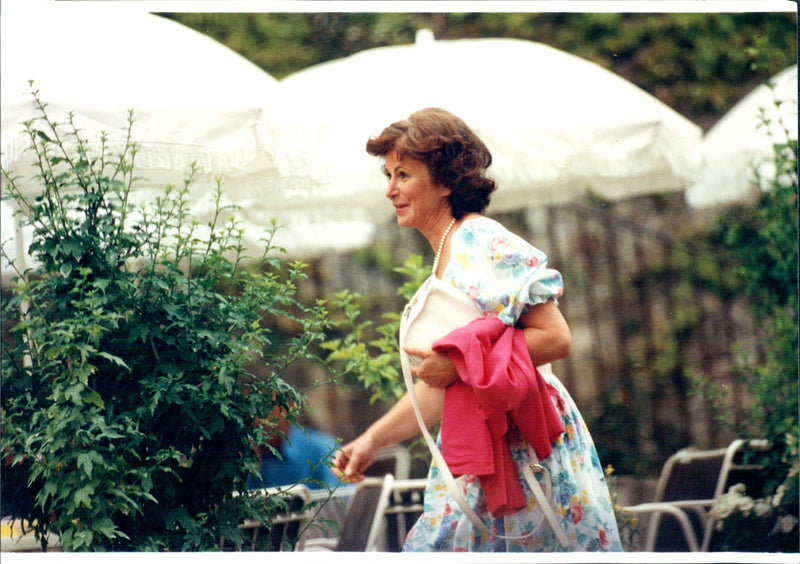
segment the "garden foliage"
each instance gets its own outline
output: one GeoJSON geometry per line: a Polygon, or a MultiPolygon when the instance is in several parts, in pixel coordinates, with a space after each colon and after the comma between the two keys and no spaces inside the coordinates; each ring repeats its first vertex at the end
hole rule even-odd
{"type": "MultiPolygon", "coordinates": [[[[754,318],[760,329],[763,358],[755,359],[743,355],[736,369],[737,378],[746,385],[749,396],[742,423],[735,431],[742,437],[769,439],[773,448],[757,461],[765,466],[761,491],[745,491],[736,484],[723,501],[726,507],[717,509],[717,515],[726,521],[718,524],[720,548],[726,550],[798,550],[798,342],[798,183],[797,140],[789,139],[788,124],[783,124],[784,138],[773,140],[773,156],[767,168],[762,164],[753,167],[754,183],[761,190],[756,204],[735,206],[720,216],[711,234],[711,243],[734,261],[729,276],[738,282],[738,288],[748,296],[754,318]]],[[[698,379],[698,389],[714,406],[723,423],[731,406],[729,394],[714,383],[698,379]]],[[[776,100],[776,104],[796,102],[776,100]]]]}
{"type": "Polygon", "coordinates": [[[103,138],[91,144],[75,126],[71,115],[62,123],[54,122],[34,91],[41,115],[26,123],[41,193],[22,193],[23,177],[3,169],[4,196],[23,212],[23,221],[36,231],[29,251],[38,264],[17,276],[3,295],[3,325],[8,333],[2,356],[2,512],[24,520],[40,535],[49,532],[59,534],[64,550],[206,550],[215,548],[223,536],[227,546],[241,545],[244,536],[236,526],[245,515],[267,522],[277,510],[278,498],[256,499],[243,494],[246,478],[258,468],[253,445],[272,431],[263,419],[279,404],[294,418],[304,403],[301,395],[281,377],[292,361],[310,356],[308,344],[320,338],[327,324],[324,305],[303,306],[295,297],[302,266],[275,258],[270,240],[276,226],[265,234],[263,257],[248,260],[241,230],[235,221],[221,222],[220,184],[215,192],[217,219],[206,226],[198,225],[187,212],[194,169],[181,187],[170,187],[150,205],[136,209],[128,202],[136,185],[132,111],[126,127],[128,143],[115,153],[103,138]],[[293,328],[290,340],[274,340],[276,323],[293,328]]]}
{"type": "MultiPolygon", "coordinates": [[[[401,314],[395,312],[384,314],[385,321],[376,327],[368,320],[362,320],[361,295],[344,291],[333,295],[332,306],[344,313],[345,321],[339,325],[348,332],[338,338],[332,338],[322,344],[323,349],[329,351],[325,361],[332,367],[338,367],[342,374],[360,383],[372,393],[370,402],[380,401],[391,405],[406,393],[406,387],[400,371],[400,359],[398,347],[398,338],[401,314]]],[[[412,253],[403,265],[392,270],[404,276],[404,282],[398,289],[396,293],[408,302],[430,273],[432,267],[423,264],[423,256],[412,253]]]]}

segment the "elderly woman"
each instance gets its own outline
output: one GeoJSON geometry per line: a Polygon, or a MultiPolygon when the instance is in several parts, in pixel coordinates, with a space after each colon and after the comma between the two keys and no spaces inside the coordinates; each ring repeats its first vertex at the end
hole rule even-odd
{"type": "Polygon", "coordinates": [[[403,312],[400,335],[401,359],[408,392],[395,406],[334,456],[333,471],[344,480],[359,482],[379,449],[423,433],[433,454],[422,515],[407,536],[404,551],[576,551],[621,550],[619,535],[602,467],[586,425],[566,389],[552,373],[548,364],[569,354],[571,333],[556,304],[563,289],[560,273],[547,267],[546,255],[483,214],[496,183],[484,175],[492,157],[485,145],[463,121],[447,111],[429,107],[391,125],[366,144],[368,153],[382,158],[388,183],[386,195],[395,209],[398,225],[419,229],[435,252],[432,274],[403,312]],[[442,422],[437,442],[432,440],[426,427],[442,422]]]}

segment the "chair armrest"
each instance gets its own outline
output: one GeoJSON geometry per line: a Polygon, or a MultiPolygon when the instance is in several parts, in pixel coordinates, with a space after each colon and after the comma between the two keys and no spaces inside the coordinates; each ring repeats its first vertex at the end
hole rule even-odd
{"type": "Polygon", "coordinates": [[[335,551],[338,544],[338,539],[332,538],[315,538],[305,540],[302,547],[299,550],[304,552],[309,551],[335,551]]]}
{"type": "Polygon", "coordinates": [[[683,510],[687,513],[692,512],[696,514],[700,520],[700,522],[705,525],[708,519],[709,510],[715,505],[715,500],[711,499],[704,499],[702,500],[679,500],[665,501],[657,502],[668,504],[683,510]]]}
{"type": "MultiPolygon", "coordinates": [[[[641,514],[652,514],[660,517],[661,514],[668,514],[674,517],[678,522],[681,528],[690,551],[696,552],[699,551],[699,545],[692,524],[684,510],[671,502],[654,502],[624,507],[622,511],[641,514]]],[[[652,552],[655,545],[655,533],[657,522],[651,522],[648,531],[644,550],[648,552],[652,552]]]]}

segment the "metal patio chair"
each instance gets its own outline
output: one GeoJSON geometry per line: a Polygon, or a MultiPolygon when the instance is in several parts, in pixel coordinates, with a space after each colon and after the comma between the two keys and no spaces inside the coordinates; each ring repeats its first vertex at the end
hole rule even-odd
{"type": "Polygon", "coordinates": [[[395,481],[386,507],[383,513],[383,517],[386,533],[386,550],[390,552],[401,552],[406,537],[410,529],[424,510],[424,495],[427,479],[422,477],[421,479],[399,480],[395,481]]]}
{"type": "MultiPolygon", "coordinates": [[[[301,526],[308,522],[311,493],[307,486],[300,484],[285,488],[265,488],[259,489],[257,495],[272,496],[279,495],[286,501],[286,508],[273,517],[269,527],[265,527],[259,521],[252,519],[247,519],[237,527],[250,533],[250,548],[255,551],[287,551],[302,550],[303,540],[300,534],[301,526]]],[[[226,550],[226,543],[223,537],[219,542],[222,550],[226,550]]]]}
{"type": "Polygon", "coordinates": [[[735,458],[745,448],[763,450],[767,443],[761,440],[747,441],[738,438],[725,448],[707,450],[683,449],[669,457],[662,469],[654,497],[653,502],[624,507],[629,512],[646,517],[647,527],[644,537],[643,550],[649,552],[708,551],[714,521],[707,514],[729,483],[733,472],[757,471],[757,467],[746,466],[736,463],[735,458]]]}
{"type": "Polygon", "coordinates": [[[411,458],[408,450],[405,446],[397,444],[381,449],[376,455],[366,473],[367,476],[381,477],[387,474],[391,474],[396,480],[405,480],[409,478],[411,463],[411,458]]]}
{"type": "Polygon", "coordinates": [[[322,538],[308,539],[301,550],[310,551],[365,552],[380,550],[381,536],[383,531],[382,522],[382,517],[388,502],[394,481],[394,477],[390,474],[385,474],[382,478],[372,477],[367,477],[359,483],[354,493],[348,502],[338,538],[322,538]]]}

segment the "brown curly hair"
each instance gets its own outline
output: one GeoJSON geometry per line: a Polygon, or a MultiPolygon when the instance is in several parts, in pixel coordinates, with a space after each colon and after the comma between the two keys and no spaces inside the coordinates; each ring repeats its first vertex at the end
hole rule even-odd
{"type": "Polygon", "coordinates": [[[384,157],[393,149],[397,151],[399,157],[408,156],[425,163],[434,182],[442,184],[451,190],[449,201],[453,217],[458,219],[471,212],[482,212],[488,206],[491,194],[496,188],[496,181],[485,176],[485,172],[492,162],[491,154],[483,142],[460,118],[445,110],[437,108],[426,108],[411,114],[407,119],[396,122],[386,127],[378,137],[371,137],[366,145],[366,151],[371,155],[384,157]]]}

